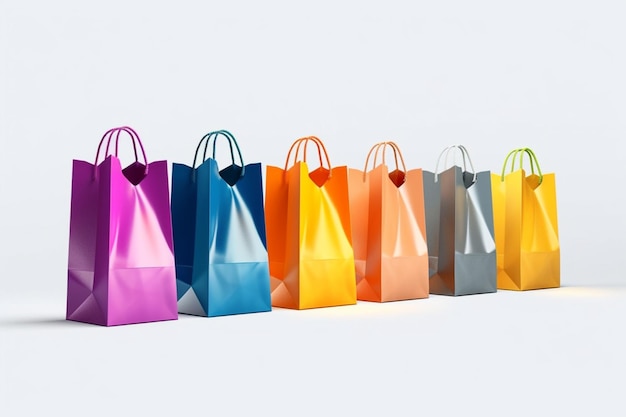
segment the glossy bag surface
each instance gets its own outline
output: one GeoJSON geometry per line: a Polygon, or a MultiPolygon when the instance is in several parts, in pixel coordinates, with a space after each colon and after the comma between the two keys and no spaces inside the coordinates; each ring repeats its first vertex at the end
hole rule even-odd
{"type": "Polygon", "coordinates": [[[178,312],[203,316],[216,316],[271,311],[271,305],[268,258],[266,244],[261,164],[236,164],[233,149],[234,145],[240,157],[239,147],[234,137],[227,131],[216,131],[208,134],[201,140],[196,151],[196,158],[201,145],[205,143],[205,159],[196,169],[195,159],[192,167],[181,164],[173,164],[172,209],[177,278],[178,312]],[[220,171],[215,156],[215,145],[219,137],[228,139],[231,151],[232,164],[220,171]],[[206,159],[206,148],[213,139],[213,157],[206,159]]]}
{"type": "Polygon", "coordinates": [[[266,220],[272,296],[272,304],[279,307],[299,309],[356,304],[356,287],[353,251],[351,241],[348,193],[348,167],[331,168],[323,144],[316,137],[307,137],[294,142],[287,157],[285,168],[268,166],[266,181],[266,220]],[[306,146],[309,142],[317,146],[321,164],[324,151],[328,168],[322,167],[310,172],[306,159],[306,146]],[[297,160],[301,144],[304,150],[304,161],[297,160]],[[296,147],[295,160],[292,165],[288,166],[293,149],[296,147]]]}
{"type": "Polygon", "coordinates": [[[429,296],[428,254],[427,250],[422,169],[407,170],[399,148],[392,142],[383,142],[374,146],[369,152],[364,170],[349,169],[349,187],[352,239],[355,257],[357,288],[357,298],[361,300],[381,302],[425,298],[429,296]],[[391,172],[385,162],[384,156],[387,146],[393,150],[396,164],[395,170],[391,172]],[[374,151],[373,168],[367,171],[369,159],[374,151]],[[382,163],[377,164],[379,153],[382,153],[382,163]],[[398,165],[399,159],[403,164],[398,165]]]}
{"type": "Polygon", "coordinates": [[[497,284],[499,289],[525,290],[560,287],[560,247],[558,230],[555,174],[542,174],[535,153],[528,148],[520,148],[510,152],[506,158],[501,174],[492,174],[493,201],[495,228],[495,237],[497,252],[497,284]],[[530,176],[522,167],[524,154],[529,155],[531,170],[530,176]],[[519,156],[519,168],[515,170],[515,159],[519,156]],[[505,174],[509,158],[511,162],[509,172],[505,174]]]}
{"type": "Polygon", "coordinates": [[[95,164],[75,159],[73,163],[70,224],[67,300],[66,319],[108,326],[177,319],[175,277],[170,210],[167,161],[147,163],[142,145],[135,131],[128,127],[108,130],[99,145],[107,141],[104,161],[98,165],[99,146],[95,164]],[[133,139],[136,161],[123,169],[117,153],[120,132],[128,132],[133,139]],[[107,155],[115,133],[115,154],[107,155]],[[141,148],[144,164],[138,161],[137,145],[141,148]]]}
{"type": "Polygon", "coordinates": [[[426,210],[427,236],[429,258],[430,294],[453,295],[464,295],[496,292],[496,260],[490,171],[475,172],[466,149],[460,145],[445,148],[440,157],[455,149],[461,150],[465,167],[453,166],[439,173],[437,167],[434,172],[424,171],[424,194],[426,210]],[[472,172],[466,171],[465,161],[470,161],[472,172]]]}

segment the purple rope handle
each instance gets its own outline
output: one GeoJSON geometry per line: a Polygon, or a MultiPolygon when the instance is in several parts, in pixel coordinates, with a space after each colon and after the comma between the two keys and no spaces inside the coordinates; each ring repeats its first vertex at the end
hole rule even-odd
{"type": "Polygon", "coordinates": [[[105,154],[104,158],[109,155],[109,151],[113,134],[117,132],[115,143],[115,156],[118,157],[119,145],[119,140],[121,132],[124,131],[128,133],[131,138],[136,162],[139,161],[137,149],[137,143],[139,144],[145,165],[144,175],[148,175],[148,162],[144,147],[136,131],[128,126],[122,126],[110,129],[104,134],[98,146],[94,164],[94,178],[96,175],[96,171],[102,146],[105,140],[107,140],[107,144],[105,150],[105,154]]]}
{"type": "MultiPolygon", "coordinates": [[[[133,134],[128,128],[124,126],[119,128],[116,132],[117,132],[115,143],[115,155],[118,156],[119,143],[119,139],[122,131],[126,131],[133,139],[132,141],[134,154],[136,163],[138,162],[138,158],[136,142],[135,142],[133,134]]],[[[109,137],[105,151],[105,155],[109,155],[109,148],[111,143],[111,139],[113,135],[113,131],[109,136],[109,137]]]]}

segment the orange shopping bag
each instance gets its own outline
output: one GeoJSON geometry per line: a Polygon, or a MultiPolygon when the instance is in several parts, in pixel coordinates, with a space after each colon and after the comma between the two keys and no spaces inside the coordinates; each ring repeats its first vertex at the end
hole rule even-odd
{"type": "Polygon", "coordinates": [[[501,175],[492,174],[494,221],[497,258],[497,285],[499,289],[525,290],[560,287],[560,247],[558,233],[555,174],[542,174],[535,153],[530,148],[520,148],[510,152],[505,159],[501,175]],[[531,172],[528,176],[522,167],[524,154],[529,155],[531,172]],[[519,155],[519,168],[515,171],[515,162],[519,155]],[[511,162],[508,174],[505,174],[509,158],[511,162]]]}
{"type": "Polygon", "coordinates": [[[317,138],[312,136],[299,139],[293,143],[289,151],[284,169],[277,167],[268,166],[266,180],[266,204],[265,209],[268,252],[273,306],[297,309],[356,304],[356,285],[354,265],[354,257],[351,240],[348,194],[348,170],[345,166],[332,168],[324,144],[317,138]],[[310,172],[306,161],[307,147],[310,142],[317,147],[320,167],[310,172]],[[293,162],[289,159],[294,151],[293,162]],[[298,159],[302,149],[302,160],[298,159]]]}
{"type": "Polygon", "coordinates": [[[424,204],[423,178],[421,169],[407,170],[403,157],[398,146],[393,142],[381,142],[372,147],[367,156],[364,170],[349,169],[349,181],[350,213],[357,282],[357,299],[380,302],[424,298],[429,297],[429,277],[424,204]],[[389,146],[393,151],[396,169],[391,172],[385,162],[385,152],[389,146]],[[373,166],[371,170],[367,170],[373,152],[373,166]],[[382,162],[377,165],[380,153],[382,162]]]}

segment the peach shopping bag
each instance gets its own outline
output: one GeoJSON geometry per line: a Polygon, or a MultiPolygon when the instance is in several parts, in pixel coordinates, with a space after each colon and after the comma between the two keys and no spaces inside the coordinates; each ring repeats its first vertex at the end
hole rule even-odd
{"type": "Polygon", "coordinates": [[[357,298],[361,300],[381,302],[425,298],[429,297],[429,278],[424,205],[423,174],[421,169],[407,170],[403,157],[397,144],[393,142],[381,142],[372,147],[367,156],[364,170],[349,169],[349,189],[353,248],[355,253],[355,259],[357,286],[357,298]],[[393,152],[396,168],[391,172],[385,161],[385,152],[389,147],[393,152]],[[371,158],[373,167],[367,170],[371,158]],[[377,163],[380,155],[381,162],[377,163]]]}

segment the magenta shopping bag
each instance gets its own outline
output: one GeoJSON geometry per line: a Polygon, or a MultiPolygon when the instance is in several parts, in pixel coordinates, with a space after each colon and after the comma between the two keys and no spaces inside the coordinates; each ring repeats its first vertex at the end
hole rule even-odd
{"type": "Polygon", "coordinates": [[[145,150],[136,132],[127,126],[108,130],[99,143],[95,163],[73,160],[66,319],[108,326],[178,319],[175,267],[173,251],[167,161],[147,162],[145,150]],[[136,161],[123,169],[117,153],[121,133],[128,133],[132,141],[136,161]],[[106,144],[103,161],[98,164],[102,144],[106,144]],[[144,159],[140,163],[139,154],[144,159]]]}

